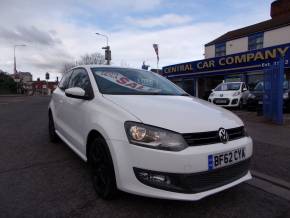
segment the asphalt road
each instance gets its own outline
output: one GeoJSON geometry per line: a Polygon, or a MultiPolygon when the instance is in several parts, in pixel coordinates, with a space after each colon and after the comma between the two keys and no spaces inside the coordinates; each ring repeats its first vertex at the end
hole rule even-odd
{"type": "Polygon", "coordinates": [[[120,194],[116,200],[107,202],[98,198],[93,189],[86,165],[68,148],[63,143],[55,144],[49,143],[47,129],[47,107],[49,98],[45,97],[8,98],[0,97],[0,217],[130,217],[211,217],[256,217],[271,218],[275,217],[282,218],[290,217],[290,202],[244,183],[234,188],[196,202],[169,201],[140,197],[124,193],[120,194]]]}

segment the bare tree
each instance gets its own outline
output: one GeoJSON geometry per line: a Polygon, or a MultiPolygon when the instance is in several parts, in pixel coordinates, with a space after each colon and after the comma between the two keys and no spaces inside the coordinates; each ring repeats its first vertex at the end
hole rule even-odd
{"type": "Polygon", "coordinates": [[[76,66],[76,64],[75,63],[71,63],[67,62],[68,63],[63,64],[61,71],[62,74],[64,74],[70,70],[72,68],[76,66]]]}
{"type": "Polygon", "coordinates": [[[103,55],[99,53],[94,53],[90,54],[86,54],[80,57],[81,58],[74,63],[72,62],[68,62],[64,64],[63,65],[61,71],[62,74],[64,74],[72,68],[78,65],[84,65],[93,64],[100,65],[105,63],[105,59],[104,55],[103,55]]]}
{"type": "Polygon", "coordinates": [[[105,58],[102,54],[98,53],[94,53],[90,54],[86,54],[82,56],[81,57],[79,61],[77,61],[77,64],[80,65],[95,64],[100,65],[105,63],[105,58]]]}

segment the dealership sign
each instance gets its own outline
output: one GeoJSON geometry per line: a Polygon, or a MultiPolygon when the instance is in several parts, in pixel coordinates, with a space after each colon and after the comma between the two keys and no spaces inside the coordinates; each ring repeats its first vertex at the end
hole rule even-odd
{"type": "Polygon", "coordinates": [[[271,66],[274,62],[279,60],[283,56],[285,60],[285,67],[289,67],[290,51],[290,44],[283,44],[285,45],[276,46],[258,50],[231,55],[215,58],[207,59],[191,62],[168,66],[164,67],[163,70],[164,75],[174,75],[178,76],[181,75],[206,73],[227,71],[228,72],[232,71],[249,70],[258,70],[267,67],[271,66]]]}

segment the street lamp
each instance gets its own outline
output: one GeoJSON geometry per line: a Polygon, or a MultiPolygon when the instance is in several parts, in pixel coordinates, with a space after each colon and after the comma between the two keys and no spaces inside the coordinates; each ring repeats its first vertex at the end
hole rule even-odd
{"type": "Polygon", "coordinates": [[[18,45],[14,45],[14,74],[18,73],[17,72],[16,63],[16,57],[15,53],[16,47],[23,47],[27,45],[24,44],[16,44],[18,45]]]}
{"type": "Polygon", "coordinates": [[[102,36],[106,38],[106,44],[108,47],[108,43],[109,39],[108,36],[100,33],[95,33],[98,35],[102,36]]]}
{"type": "Polygon", "coordinates": [[[103,47],[101,48],[105,50],[105,60],[107,61],[107,65],[110,65],[111,56],[111,52],[110,47],[108,44],[109,39],[108,36],[100,33],[95,33],[98,35],[102,36],[106,38],[106,47],[103,47]]]}

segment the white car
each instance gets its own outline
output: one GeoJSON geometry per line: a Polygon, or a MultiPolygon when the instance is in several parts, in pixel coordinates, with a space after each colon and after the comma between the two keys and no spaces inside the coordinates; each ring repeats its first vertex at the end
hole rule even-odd
{"type": "Polygon", "coordinates": [[[245,83],[243,82],[228,82],[226,83],[222,83],[218,85],[215,89],[213,89],[208,99],[208,101],[214,104],[226,107],[238,107],[242,108],[246,103],[245,99],[248,93],[249,92],[245,83]]]}
{"type": "Polygon", "coordinates": [[[189,95],[165,78],[150,71],[136,69],[105,66],[90,65],[76,67],[64,75],[58,87],[53,93],[49,107],[49,133],[51,141],[55,142],[60,138],[78,155],[90,166],[94,188],[101,198],[110,199],[120,190],[139,195],[166,199],[189,200],[198,200],[204,197],[225,190],[252,178],[249,169],[250,159],[252,155],[252,140],[246,133],[243,122],[231,112],[189,95]]]}

